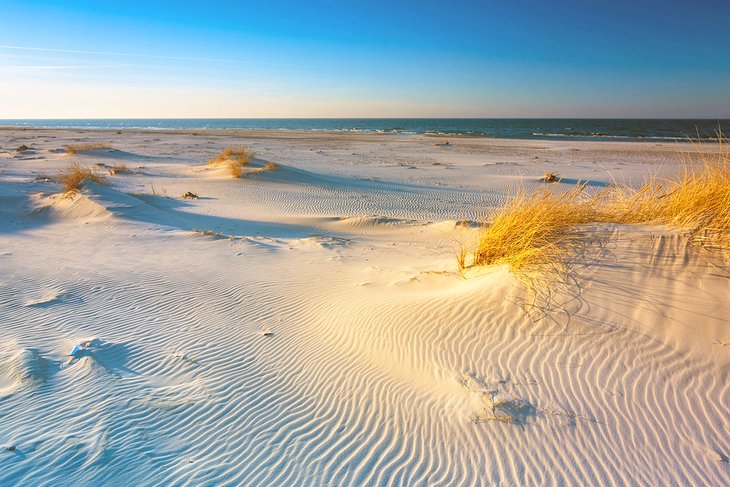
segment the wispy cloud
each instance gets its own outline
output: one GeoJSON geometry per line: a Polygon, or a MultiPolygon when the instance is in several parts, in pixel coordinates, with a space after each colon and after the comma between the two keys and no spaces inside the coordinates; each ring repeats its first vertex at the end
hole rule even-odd
{"type": "Polygon", "coordinates": [[[85,69],[99,69],[122,68],[145,67],[149,67],[148,65],[130,64],[111,64],[107,65],[0,65],[0,70],[11,70],[15,71],[22,70],[62,70],[85,69]]]}
{"type": "Polygon", "coordinates": [[[0,49],[31,51],[75,54],[96,55],[109,56],[130,57],[171,60],[187,61],[210,62],[228,63],[235,64],[247,64],[251,62],[247,61],[219,58],[191,57],[130,53],[107,51],[77,50],[69,49],[61,49],[40,47],[9,45],[0,45],[0,49]]]}

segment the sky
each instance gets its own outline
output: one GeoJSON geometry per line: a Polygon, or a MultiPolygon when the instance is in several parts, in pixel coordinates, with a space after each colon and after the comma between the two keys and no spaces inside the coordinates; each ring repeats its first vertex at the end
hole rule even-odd
{"type": "Polygon", "coordinates": [[[0,118],[187,118],[210,117],[252,118],[309,117],[488,117],[725,118],[730,118],[730,0],[600,1],[586,0],[434,1],[212,1],[65,1],[0,0],[0,118]]]}

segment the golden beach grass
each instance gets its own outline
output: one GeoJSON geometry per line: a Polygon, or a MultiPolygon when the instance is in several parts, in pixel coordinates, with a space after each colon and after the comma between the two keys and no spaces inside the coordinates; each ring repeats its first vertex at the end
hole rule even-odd
{"type": "Polygon", "coordinates": [[[77,163],[73,163],[72,165],[61,172],[57,178],[60,184],[62,185],[64,192],[76,192],[82,187],[84,181],[91,181],[98,184],[107,185],[108,183],[106,179],[93,168],[83,167],[77,163]]]}
{"type": "Polygon", "coordinates": [[[566,258],[584,242],[578,226],[598,222],[629,224],[663,224],[677,227],[696,245],[726,249],[730,246],[730,155],[722,147],[720,152],[699,151],[687,156],[681,173],[667,180],[653,177],[638,189],[625,185],[616,185],[590,197],[584,194],[585,184],[562,192],[544,189],[529,193],[524,190],[508,198],[506,204],[490,213],[479,235],[475,250],[471,254],[471,261],[467,261],[470,253],[463,246],[457,253],[459,267],[508,264],[512,270],[520,273],[540,267],[561,267],[566,258]]]}
{"type": "Polygon", "coordinates": [[[243,147],[228,147],[217,156],[214,158],[208,161],[208,165],[215,166],[226,166],[229,170],[230,175],[239,179],[243,173],[243,168],[250,163],[251,158],[255,155],[253,152],[249,151],[243,147]]]}
{"type": "Polygon", "coordinates": [[[687,235],[693,244],[726,247],[730,242],[730,155],[725,149],[717,153],[699,152],[685,156],[683,170],[677,176],[667,179],[653,177],[638,189],[623,185],[617,186],[607,191],[603,198],[605,202],[601,211],[601,221],[632,224],[646,223],[665,224],[677,227],[687,235]]]}
{"type": "Polygon", "coordinates": [[[125,163],[115,163],[109,171],[110,175],[125,174],[130,172],[129,166],[125,163]]]}
{"type": "Polygon", "coordinates": [[[546,189],[529,193],[522,191],[510,197],[504,205],[492,212],[489,216],[490,223],[482,226],[471,262],[465,262],[466,252],[460,252],[460,267],[508,264],[512,270],[521,271],[546,265],[559,265],[565,256],[581,239],[576,226],[596,221],[595,204],[593,198],[586,197],[583,193],[585,185],[580,185],[562,192],[558,192],[546,189]]]}

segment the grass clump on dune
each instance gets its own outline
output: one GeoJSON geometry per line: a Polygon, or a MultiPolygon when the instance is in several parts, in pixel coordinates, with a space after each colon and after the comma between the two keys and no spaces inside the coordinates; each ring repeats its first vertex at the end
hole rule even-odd
{"type": "Polygon", "coordinates": [[[509,198],[506,204],[489,214],[490,223],[483,225],[474,251],[469,253],[463,245],[457,254],[459,267],[463,269],[467,267],[506,264],[514,271],[521,273],[538,268],[560,268],[569,256],[586,242],[578,226],[593,223],[646,224],[663,224],[679,228],[694,245],[725,250],[730,249],[730,155],[722,146],[720,152],[712,153],[700,151],[685,159],[684,169],[673,178],[661,179],[654,177],[637,189],[626,185],[616,185],[591,197],[584,194],[585,185],[561,192],[544,189],[529,193],[523,191],[509,198]]]}
{"type": "Polygon", "coordinates": [[[91,181],[98,184],[107,185],[108,183],[106,179],[93,168],[83,167],[77,163],[73,163],[71,166],[60,173],[57,179],[63,188],[64,192],[76,192],[83,187],[83,181],[91,181]]]}
{"type": "Polygon", "coordinates": [[[562,192],[543,190],[530,193],[523,191],[509,198],[505,205],[489,214],[490,223],[481,227],[476,247],[472,255],[471,262],[466,262],[467,252],[460,252],[459,264],[461,268],[477,266],[508,264],[512,270],[523,271],[547,265],[559,265],[570,250],[580,243],[581,237],[576,226],[596,221],[593,199],[582,194],[585,186],[581,185],[562,192]]]}
{"type": "Polygon", "coordinates": [[[70,155],[74,155],[80,152],[95,150],[100,149],[111,149],[111,146],[103,144],[97,143],[88,143],[86,144],[68,145],[64,146],[66,152],[70,155]]]}
{"type": "Polygon", "coordinates": [[[126,174],[130,172],[131,172],[127,164],[125,163],[115,163],[109,171],[109,175],[126,174]]]}
{"type": "Polygon", "coordinates": [[[606,202],[602,211],[602,220],[619,223],[636,224],[644,223],[665,224],[678,227],[686,233],[692,243],[700,245],[726,247],[730,244],[730,154],[722,151],[718,153],[697,153],[686,158],[682,172],[673,178],[667,179],[652,178],[637,190],[624,185],[616,187],[607,192],[604,198],[606,202]]]}
{"type": "Polygon", "coordinates": [[[228,147],[217,156],[209,161],[208,160],[208,165],[215,166],[224,166],[228,168],[230,175],[237,178],[242,176],[243,168],[249,164],[251,159],[255,154],[242,147],[228,147]]]}

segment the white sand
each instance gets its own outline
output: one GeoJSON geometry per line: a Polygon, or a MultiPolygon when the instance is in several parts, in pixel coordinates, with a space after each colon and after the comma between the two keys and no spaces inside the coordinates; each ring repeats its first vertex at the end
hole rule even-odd
{"type": "Polygon", "coordinates": [[[0,485],[730,485],[730,289],[727,271],[688,247],[671,228],[602,225],[594,229],[599,241],[576,264],[576,280],[556,294],[545,313],[524,313],[525,289],[504,267],[460,277],[454,256],[455,240],[473,238],[474,231],[455,222],[479,217],[519,181],[532,186],[545,171],[558,171],[566,183],[588,177],[594,186],[609,184],[611,177],[637,182],[648,173],[674,171],[683,144],[603,143],[452,139],[449,147],[436,146],[443,138],[273,132],[77,131],[1,129],[0,147],[0,485]],[[127,163],[134,173],[110,176],[111,187],[91,185],[73,199],[60,198],[58,184],[43,180],[71,163],[127,163]],[[234,180],[204,166],[205,162],[228,144],[254,147],[260,159],[281,164],[280,169],[234,180]],[[115,148],[70,156],[59,150],[66,143],[104,142],[115,148]],[[68,356],[76,344],[88,348],[76,358],[68,356]],[[186,190],[199,194],[200,200],[181,200],[186,190]],[[16,153],[22,143],[32,150],[16,153]]]}

